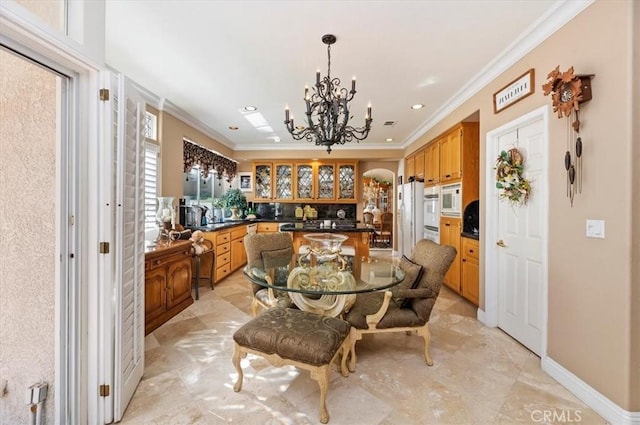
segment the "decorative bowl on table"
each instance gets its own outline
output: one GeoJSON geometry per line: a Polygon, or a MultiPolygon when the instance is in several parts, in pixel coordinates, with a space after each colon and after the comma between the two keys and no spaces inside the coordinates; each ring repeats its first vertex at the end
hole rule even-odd
{"type": "Polygon", "coordinates": [[[341,244],[349,238],[345,234],[329,233],[315,233],[313,234],[306,234],[302,236],[308,241],[312,253],[319,261],[332,260],[337,258],[341,250],[341,244]]]}

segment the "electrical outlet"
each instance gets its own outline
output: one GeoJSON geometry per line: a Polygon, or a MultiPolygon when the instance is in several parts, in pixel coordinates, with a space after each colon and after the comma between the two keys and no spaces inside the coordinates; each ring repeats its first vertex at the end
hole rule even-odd
{"type": "Polygon", "coordinates": [[[605,220],[600,220],[586,219],[586,236],[592,238],[598,238],[605,239],[605,220]]]}

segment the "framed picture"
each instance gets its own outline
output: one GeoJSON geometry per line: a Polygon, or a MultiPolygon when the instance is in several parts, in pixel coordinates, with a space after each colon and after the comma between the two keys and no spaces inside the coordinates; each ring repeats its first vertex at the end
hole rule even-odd
{"type": "Polygon", "coordinates": [[[508,84],[493,95],[494,115],[501,111],[534,93],[535,70],[532,68],[508,84]]]}
{"type": "Polygon", "coordinates": [[[243,192],[252,192],[253,190],[253,173],[249,172],[238,172],[239,182],[239,189],[243,192]]]}

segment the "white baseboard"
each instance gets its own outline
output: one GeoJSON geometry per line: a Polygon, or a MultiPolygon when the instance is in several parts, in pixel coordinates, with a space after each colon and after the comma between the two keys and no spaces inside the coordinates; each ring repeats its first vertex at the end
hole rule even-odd
{"type": "Polygon", "coordinates": [[[542,369],[546,372],[611,424],[620,425],[640,425],[640,412],[630,412],[623,409],[583,381],[578,377],[549,357],[542,357],[541,362],[542,369]]]}
{"type": "Polygon", "coordinates": [[[485,314],[485,311],[479,308],[477,310],[477,320],[484,324],[486,326],[487,326],[485,314]]]}

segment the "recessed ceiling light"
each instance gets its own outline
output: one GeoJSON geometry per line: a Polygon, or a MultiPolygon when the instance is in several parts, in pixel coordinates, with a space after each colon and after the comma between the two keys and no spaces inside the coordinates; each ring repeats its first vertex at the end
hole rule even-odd
{"type": "Polygon", "coordinates": [[[391,138],[388,138],[387,137],[386,142],[391,142],[395,139],[391,138]]]}
{"type": "Polygon", "coordinates": [[[282,140],[278,137],[275,137],[274,140],[274,142],[278,143],[279,142],[282,140]]]}
{"type": "Polygon", "coordinates": [[[425,106],[422,104],[415,104],[411,106],[411,109],[416,110],[422,109],[425,106]]]}
{"type": "Polygon", "coordinates": [[[250,111],[256,111],[257,109],[257,107],[253,106],[245,106],[244,109],[246,111],[252,112],[250,111]]]}
{"type": "Polygon", "coordinates": [[[235,131],[239,129],[239,127],[235,126],[229,126],[228,128],[231,130],[235,131]]]}

